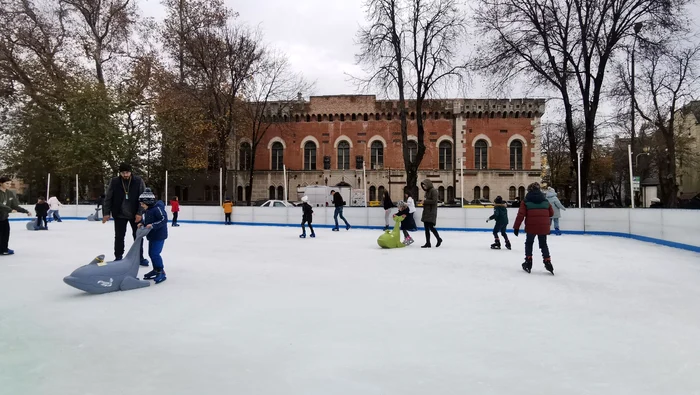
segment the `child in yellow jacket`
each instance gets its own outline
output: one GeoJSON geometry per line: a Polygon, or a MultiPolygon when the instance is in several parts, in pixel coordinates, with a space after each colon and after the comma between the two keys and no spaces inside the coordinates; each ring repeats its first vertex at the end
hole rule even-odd
{"type": "Polygon", "coordinates": [[[229,198],[226,198],[222,206],[225,214],[225,225],[231,225],[231,216],[233,204],[229,198]]]}

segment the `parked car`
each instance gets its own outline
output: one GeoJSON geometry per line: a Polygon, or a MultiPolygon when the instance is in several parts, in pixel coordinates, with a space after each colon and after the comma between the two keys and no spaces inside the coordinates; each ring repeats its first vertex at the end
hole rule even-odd
{"type": "Polygon", "coordinates": [[[291,203],[287,201],[279,200],[268,200],[259,206],[262,207],[293,207],[295,206],[291,203]]]}

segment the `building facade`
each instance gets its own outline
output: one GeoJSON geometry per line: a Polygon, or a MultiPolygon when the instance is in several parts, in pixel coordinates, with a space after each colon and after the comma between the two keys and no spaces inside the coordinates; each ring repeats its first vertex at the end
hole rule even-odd
{"type": "MultiPolygon", "coordinates": [[[[386,190],[395,201],[403,198],[403,188],[406,184],[397,101],[376,99],[374,95],[343,95],[339,96],[313,96],[307,101],[301,101],[287,113],[270,115],[272,123],[256,151],[252,200],[284,197],[283,164],[287,170],[289,200],[298,200],[307,185],[346,185],[359,189],[363,189],[363,162],[366,169],[366,185],[369,201],[379,200],[386,190]]],[[[408,110],[408,138],[409,156],[414,157],[417,150],[417,117],[423,117],[426,151],[419,168],[419,180],[430,179],[438,190],[441,201],[450,202],[456,198],[493,200],[498,194],[507,200],[524,196],[527,184],[541,180],[540,119],[546,109],[543,99],[451,99],[447,100],[432,100],[424,104],[425,111],[421,114],[408,110]],[[463,169],[463,179],[460,175],[460,165],[463,169]]],[[[228,160],[228,184],[233,188],[225,194],[238,201],[244,201],[252,152],[250,139],[240,138],[232,144],[228,160]]],[[[218,201],[218,185],[204,186],[205,197],[218,201]]]]}
{"type": "Polygon", "coordinates": [[[700,152],[700,101],[692,101],[676,113],[676,127],[679,137],[678,141],[690,145],[682,151],[689,153],[684,159],[682,156],[677,164],[679,176],[678,180],[680,197],[686,199],[688,199],[700,193],[700,158],[697,157],[700,152]]]}

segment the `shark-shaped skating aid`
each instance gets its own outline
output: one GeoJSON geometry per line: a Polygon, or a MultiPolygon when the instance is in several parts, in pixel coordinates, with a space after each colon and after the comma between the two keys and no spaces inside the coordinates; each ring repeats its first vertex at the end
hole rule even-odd
{"type": "Polygon", "coordinates": [[[146,287],[150,285],[150,281],[138,280],[138,273],[140,265],[140,248],[142,240],[151,230],[143,227],[136,230],[136,237],[127,254],[122,260],[107,262],[104,261],[104,255],[100,255],[87,265],[80,267],[62,280],[67,284],[73,287],[92,294],[101,294],[120,290],[123,291],[146,287]]]}

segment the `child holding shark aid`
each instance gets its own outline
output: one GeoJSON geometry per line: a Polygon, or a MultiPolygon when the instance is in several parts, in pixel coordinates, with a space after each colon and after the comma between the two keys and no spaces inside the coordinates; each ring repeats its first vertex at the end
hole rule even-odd
{"type": "Polygon", "coordinates": [[[139,197],[139,201],[143,209],[146,210],[142,217],[142,222],[137,226],[142,227],[150,228],[151,230],[146,237],[149,242],[148,249],[148,253],[154,269],[145,275],[144,279],[148,280],[153,279],[157,284],[166,280],[166,275],[161,254],[166,240],[168,236],[167,224],[168,220],[164,204],[161,200],[156,201],[155,196],[149,188],[146,188],[144,192],[139,197]]]}

